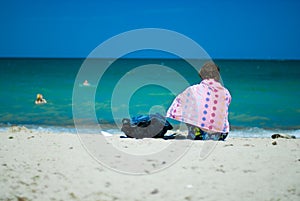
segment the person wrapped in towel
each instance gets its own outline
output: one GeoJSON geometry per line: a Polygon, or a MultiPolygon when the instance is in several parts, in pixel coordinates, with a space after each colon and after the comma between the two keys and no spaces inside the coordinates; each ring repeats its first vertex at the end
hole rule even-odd
{"type": "Polygon", "coordinates": [[[169,118],[186,123],[188,130],[188,138],[196,140],[225,140],[229,132],[228,110],[231,100],[231,96],[229,92],[221,83],[220,70],[218,66],[212,62],[206,62],[200,70],[199,75],[202,80],[200,83],[189,87],[177,96],[169,108],[166,116],[169,118]]]}

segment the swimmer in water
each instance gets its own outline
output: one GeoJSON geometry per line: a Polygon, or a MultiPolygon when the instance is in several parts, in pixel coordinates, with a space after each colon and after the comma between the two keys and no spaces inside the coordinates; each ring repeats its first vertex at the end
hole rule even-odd
{"type": "Polygon", "coordinates": [[[35,100],[35,104],[44,104],[48,102],[44,99],[42,94],[37,94],[37,99],[35,100]]]}
{"type": "Polygon", "coordinates": [[[90,82],[89,84],[88,80],[85,80],[83,83],[84,86],[90,86],[90,82]]]}

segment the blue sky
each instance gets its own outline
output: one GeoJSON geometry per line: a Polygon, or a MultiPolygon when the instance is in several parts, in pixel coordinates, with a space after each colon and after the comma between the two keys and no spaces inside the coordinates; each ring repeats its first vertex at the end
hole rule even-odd
{"type": "Polygon", "coordinates": [[[236,0],[222,1],[224,0],[196,1],[185,0],[181,1],[176,0],[168,1],[159,0],[144,1],[140,0],[136,1],[100,1],[53,0],[49,1],[20,1],[12,0],[1,3],[0,12],[0,21],[1,25],[0,36],[0,57],[85,57],[102,42],[120,33],[134,29],[145,28],[160,28],[172,30],[188,36],[204,48],[212,58],[233,59],[300,59],[300,1],[296,0],[250,1],[236,0]]]}

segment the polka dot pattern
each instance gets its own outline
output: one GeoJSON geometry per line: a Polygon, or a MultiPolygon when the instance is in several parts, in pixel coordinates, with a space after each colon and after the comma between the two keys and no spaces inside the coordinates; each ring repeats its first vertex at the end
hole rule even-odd
{"type": "Polygon", "coordinates": [[[229,132],[228,113],[228,107],[230,103],[231,98],[230,94],[227,89],[222,86],[217,82],[211,79],[209,80],[203,80],[200,84],[192,86],[188,88],[182,93],[178,95],[169,109],[166,116],[177,120],[181,120],[186,123],[194,125],[199,127],[203,129],[210,130],[216,132],[229,132]]]}

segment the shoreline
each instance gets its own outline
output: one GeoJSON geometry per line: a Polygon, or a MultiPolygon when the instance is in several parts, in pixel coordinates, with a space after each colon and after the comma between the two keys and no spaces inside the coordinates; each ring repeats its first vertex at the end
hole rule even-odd
{"type": "MultiPolygon", "coordinates": [[[[268,128],[248,127],[243,128],[239,127],[237,128],[231,129],[227,138],[227,139],[234,138],[271,138],[272,135],[277,133],[290,135],[295,136],[298,140],[300,137],[300,129],[282,129],[278,128],[272,129],[268,128]]],[[[19,125],[11,124],[5,125],[1,124],[0,127],[0,134],[3,133],[25,132],[30,133],[38,133],[57,134],[68,133],[72,134],[77,135],[78,133],[75,126],[60,126],[38,125],[19,125]]],[[[102,132],[113,135],[125,135],[121,130],[117,128],[112,126],[106,125],[102,130],[100,129],[96,131],[88,127],[81,132],[97,134],[102,132]]],[[[186,133],[186,130],[180,130],[175,128],[168,131],[169,134],[176,133],[186,133]]]]}
{"type": "MultiPolygon", "coordinates": [[[[76,135],[68,133],[55,134],[51,133],[33,133],[21,131],[12,133],[6,132],[0,132],[0,156],[1,160],[0,169],[0,200],[132,200],[221,200],[262,200],[300,200],[300,172],[299,168],[300,162],[300,139],[235,138],[230,138],[224,142],[218,142],[206,158],[199,157],[199,152],[205,145],[206,141],[191,141],[191,146],[180,159],[163,170],[153,173],[145,170],[143,175],[122,174],[102,165],[91,157],[76,135]],[[272,144],[276,140],[276,145],[272,144]]],[[[112,142],[128,148],[132,147],[138,150],[145,150],[150,147],[164,146],[172,140],[150,139],[121,139],[116,137],[110,138],[112,142]]],[[[157,159],[148,161],[151,167],[160,166],[161,162],[157,159]]],[[[110,158],[117,163],[123,157],[111,155],[110,158]]]]}

